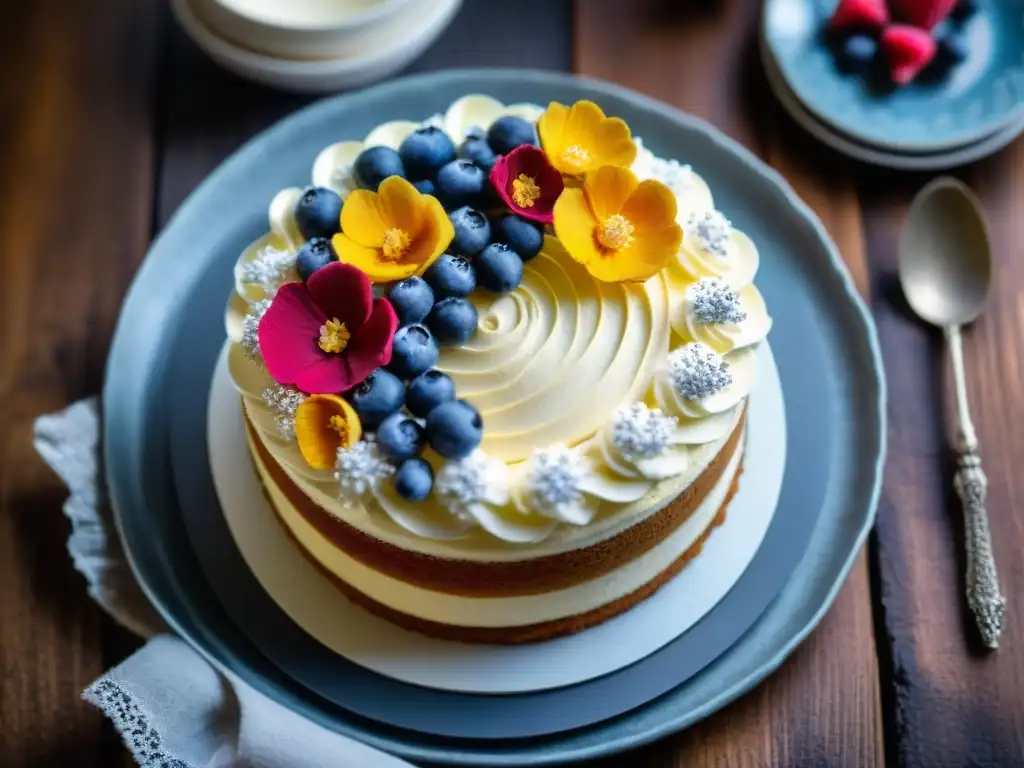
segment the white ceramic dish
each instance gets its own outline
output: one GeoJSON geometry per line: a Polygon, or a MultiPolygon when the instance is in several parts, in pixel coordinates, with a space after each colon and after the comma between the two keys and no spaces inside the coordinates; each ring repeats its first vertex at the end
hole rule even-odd
{"type": "MultiPolygon", "coordinates": [[[[212,382],[207,425],[211,469],[220,503],[235,543],[262,587],[295,623],[325,646],[357,664],[394,679],[431,688],[472,693],[501,694],[546,690],[580,683],[618,670],[649,656],[691,628],[717,604],[739,580],[756,553],[773,518],[784,475],[786,428],[781,383],[770,349],[766,343],[758,351],[758,386],[751,395],[743,475],[722,526],[711,535],[698,556],[652,597],[622,615],[579,634],[546,642],[516,646],[472,645],[429,638],[377,618],[345,599],[286,535],[263,494],[251,461],[238,396],[227,371],[226,352],[221,354],[212,382]]],[[[692,541],[700,530],[686,531],[685,526],[678,531],[692,541]]]]}
{"type": "Polygon", "coordinates": [[[389,44],[365,55],[327,60],[305,61],[277,58],[245,49],[231,43],[214,33],[197,15],[188,0],[172,0],[172,8],[179,22],[195,43],[218,64],[244,78],[285,90],[312,93],[322,93],[363,86],[390,76],[411,63],[437,38],[453,19],[461,4],[461,0],[416,0],[416,11],[403,15],[401,22],[388,37],[389,44]]]}
{"type": "Polygon", "coordinates": [[[411,0],[189,0],[192,11],[213,33],[239,47],[277,58],[296,60],[320,60],[365,55],[383,45],[403,23],[402,15],[416,15],[418,2],[411,0]]]}

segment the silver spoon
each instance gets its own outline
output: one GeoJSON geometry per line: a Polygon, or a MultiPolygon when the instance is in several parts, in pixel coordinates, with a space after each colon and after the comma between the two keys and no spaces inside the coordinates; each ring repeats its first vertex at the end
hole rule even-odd
{"type": "Polygon", "coordinates": [[[986,224],[979,200],[964,184],[949,176],[932,181],[920,191],[910,208],[900,241],[899,260],[900,280],[908,302],[919,317],[944,331],[953,371],[959,427],[957,443],[958,463],[954,484],[964,508],[967,563],[966,586],[968,602],[976,618],[982,641],[990,648],[997,648],[1005,611],[1005,601],[998,583],[986,507],[987,482],[978,453],[978,441],[969,411],[961,341],[961,327],[979,316],[988,297],[992,274],[992,256],[986,224]]]}

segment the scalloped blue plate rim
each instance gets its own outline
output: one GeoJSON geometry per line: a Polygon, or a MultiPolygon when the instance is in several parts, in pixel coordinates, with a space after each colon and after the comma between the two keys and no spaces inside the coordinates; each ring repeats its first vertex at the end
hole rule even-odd
{"type": "MultiPolygon", "coordinates": [[[[733,684],[687,712],[664,717],[658,724],[596,743],[558,747],[559,738],[517,748],[505,743],[494,748],[423,744],[368,732],[359,722],[342,722],[309,706],[304,697],[293,694],[247,666],[240,671],[229,654],[227,662],[197,642],[145,576],[146,571],[134,557],[125,537],[122,513],[132,499],[143,499],[144,477],[138,472],[140,457],[118,455],[118,439],[134,417],[139,424],[147,424],[146,414],[133,412],[133,399],[123,397],[115,371],[137,360],[140,351],[131,342],[133,331],[122,319],[130,315],[136,325],[148,315],[143,286],[174,265],[145,259],[129,288],[111,346],[103,391],[104,455],[112,508],[130,565],[144,592],[173,627],[216,667],[329,728],[411,759],[438,761],[450,764],[526,765],[556,764],[606,755],[637,747],[692,725],[749,690],[774,671],[820,622],[834,601],[874,522],[885,457],[886,391],[881,354],[873,321],[824,226],[781,176],[746,149],[702,120],[635,92],[597,79],[534,70],[458,69],[398,79],[369,89],[379,95],[401,88],[427,88],[442,81],[466,82],[467,87],[487,91],[488,83],[529,82],[567,88],[579,86],[629,103],[633,109],[696,131],[734,157],[782,195],[827,257],[826,263],[847,303],[845,315],[859,330],[858,341],[871,366],[863,372],[870,408],[859,428],[875,459],[864,458],[855,476],[867,484],[857,487],[865,494],[857,502],[859,527],[816,611],[768,656],[733,684]]],[[[214,186],[257,151],[266,139],[293,129],[332,104],[367,91],[333,97],[300,110],[246,143],[200,184],[175,213],[149,250],[158,251],[168,234],[193,206],[199,206],[214,186]]],[[[143,349],[154,369],[164,366],[160,349],[143,349]]],[[[601,732],[607,725],[599,724],[583,730],[601,732]]],[[[221,645],[213,638],[206,638],[214,648],[221,645]]],[[[648,708],[623,717],[634,718],[648,708]]]]}

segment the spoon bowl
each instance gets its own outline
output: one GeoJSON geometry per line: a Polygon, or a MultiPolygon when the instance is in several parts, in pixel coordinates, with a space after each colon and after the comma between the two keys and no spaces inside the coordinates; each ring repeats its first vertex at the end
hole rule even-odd
{"type": "Polygon", "coordinates": [[[934,325],[944,327],[969,323],[979,315],[984,306],[990,290],[992,274],[991,251],[987,226],[978,199],[968,187],[954,178],[942,177],[926,185],[915,199],[911,207],[902,233],[899,252],[899,274],[904,293],[911,307],[921,318],[934,325]]]}

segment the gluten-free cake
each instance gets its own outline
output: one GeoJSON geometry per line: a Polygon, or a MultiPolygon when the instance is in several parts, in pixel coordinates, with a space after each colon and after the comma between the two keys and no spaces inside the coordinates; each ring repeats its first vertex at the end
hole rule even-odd
{"type": "Polygon", "coordinates": [[[364,139],[327,146],[314,162],[310,187],[283,189],[269,205],[270,231],[240,254],[226,314],[231,375],[241,397],[252,461],[282,528],[347,598],[396,623],[433,636],[473,642],[522,643],[574,633],[629,609],[679,572],[723,519],[741,475],[748,396],[754,384],[756,350],[772,324],[754,281],[759,259],[756,246],[715,207],[709,187],[689,165],[654,156],[622,121],[591,102],[505,105],[484,95],[469,95],[423,122],[397,121],[380,125],[364,139]]]}

